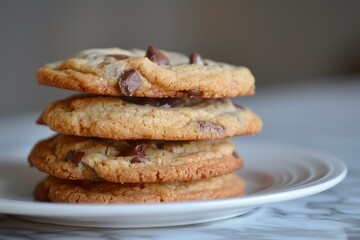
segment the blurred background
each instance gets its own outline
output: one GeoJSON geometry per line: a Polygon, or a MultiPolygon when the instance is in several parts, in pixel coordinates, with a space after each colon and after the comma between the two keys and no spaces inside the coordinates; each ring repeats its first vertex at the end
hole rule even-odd
{"type": "Polygon", "coordinates": [[[163,49],[183,52],[188,54],[195,50],[207,58],[249,67],[256,77],[258,92],[271,88],[279,88],[290,85],[294,86],[314,83],[331,82],[335,84],[344,84],[348,81],[356,81],[354,76],[360,76],[360,1],[351,0],[335,1],[318,0],[308,1],[288,1],[284,0],[262,1],[257,0],[239,1],[188,0],[176,1],[143,0],[115,1],[108,0],[98,1],[26,1],[12,0],[0,2],[0,117],[11,116],[39,111],[52,101],[71,93],[67,91],[37,85],[35,78],[36,69],[45,63],[65,58],[83,49],[104,47],[145,48],[151,44],[163,49]]]}

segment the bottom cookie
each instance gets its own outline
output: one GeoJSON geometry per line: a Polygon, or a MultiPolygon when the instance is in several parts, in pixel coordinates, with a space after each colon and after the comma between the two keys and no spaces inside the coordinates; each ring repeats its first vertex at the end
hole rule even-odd
{"type": "Polygon", "coordinates": [[[121,203],[148,203],[171,202],[215,199],[222,198],[232,197],[244,194],[245,184],[240,178],[233,174],[229,175],[196,181],[165,183],[126,183],[126,184],[106,182],[96,182],[84,181],[64,180],[49,176],[37,185],[34,191],[34,195],[35,199],[42,201],[77,203],[110,204],[121,203]]]}

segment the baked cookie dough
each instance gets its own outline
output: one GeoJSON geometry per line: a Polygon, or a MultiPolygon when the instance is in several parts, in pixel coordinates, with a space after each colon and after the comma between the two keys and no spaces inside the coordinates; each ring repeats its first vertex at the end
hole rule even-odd
{"type": "Polygon", "coordinates": [[[122,183],[127,182],[168,182],[198,180],[228,174],[242,168],[243,162],[241,158],[237,155],[233,144],[226,140],[194,141],[182,141],[178,142],[166,141],[129,141],[79,137],[62,135],[57,135],[53,137],[39,142],[33,149],[30,154],[29,159],[30,164],[41,171],[62,179],[81,180],[118,182],[122,183]]]}
{"type": "Polygon", "coordinates": [[[202,99],[198,98],[174,99],[159,99],[124,97],[110,97],[87,95],[82,95],[51,103],[40,117],[37,123],[42,123],[47,125],[53,130],[61,134],[114,139],[142,139],[165,140],[198,140],[221,139],[239,135],[254,134],[260,131],[262,127],[261,119],[254,113],[250,109],[235,105],[230,99],[202,99]]]}
{"type": "Polygon", "coordinates": [[[255,81],[253,76],[247,68],[217,62],[207,59],[203,59],[199,54],[194,52],[189,57],[179,53],[161,51],[151,45],[146,51],[140,50],[125,50],[117,48],[85,50],[66,60],[44,65],[37,72],[37,78],[39,83],[56,87],[77,91],[102,95],[119,96],[130,96],[160,98],[175,97],[179,98],[186,97],[216,98],[241,96],[255,94],[255,81]]]}

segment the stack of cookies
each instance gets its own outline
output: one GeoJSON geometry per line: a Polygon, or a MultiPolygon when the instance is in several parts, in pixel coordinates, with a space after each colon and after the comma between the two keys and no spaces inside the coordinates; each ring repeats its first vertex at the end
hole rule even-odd
{"type": "Polygon", "coordinates": [[[252,95],[255,90],[253,76],[247,68],[239,67],[204,59],[197,53],[193,53],[188,57],[178,53],[163,51],[151,46],[147,50],[97,49],[85,50],[67,60],[45,65],[36,72],[39,83],[86,93],[55,102],[49,105],[38,119],[38,123],[48,126],[59,134],[36,144],[29,156],[30,165],[49,175],[34,189],[34,195],[37,200],[58,202],[81,203],[125,203],[168,202],[225,198],[239,195],[244,192],[244,182],[233,173],[243,167],[243,162],[236,152],[234,146],[227,138],[234,136],[258,133],[261,129],[262,123],[259,117],[249,109],[235,104],[231,101],[230,97],[252,95]]]}

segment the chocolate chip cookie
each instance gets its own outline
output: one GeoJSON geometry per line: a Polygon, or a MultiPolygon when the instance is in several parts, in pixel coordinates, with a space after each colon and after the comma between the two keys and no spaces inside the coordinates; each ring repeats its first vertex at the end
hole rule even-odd
{"type": "Polygon", "coordinates": [[[262,123],[259,117],[249,109],[240,106],[234,105],[230,99],[202,99],[198,98],[176,99],[159,99],[124,97],[109,97],[85,95],[58,101],[49,105],[37,122],[48,125],[51,129],[62,134],[71,135],[117,139],[142,139],[165,140],[197,140],[222,139],[233,136],[249,134],[254,134],[261,130],[262,123]]]}
{"type": "Polygon", "coordinates": [[[33,149],[29,157],[30,164],[40,170],[56,177],[64,179],[119,182],[163,182],[186,181],[208,178],[228,174],[237,170],[243,166],[243,161],[235,152],[234,144],[226,140],[192,141],[182,141],[178,142],[168,141],[128,141],[81,137],[61,135],[56,136],[39,142],[33,149]]]}
{"type": "Polygon", "coordinates": [[[93,49],[85,50],[74,56],[64,61],[47,64],[38,70],[37,75],[39,83],[81,92],[114,96],[129,96],[159,98],[176,97],[176,98],[187,97],[216,98],[252,95],[255,91],[255,81],[253,76],[247,68],[217,62],[207,59],[203,59],[198,53],[194,52],[189,57],[179,53],[161,51],[151,45],[146,51],[140,50],[125,50],[116,48],[104,49],[93,49]]]}
{"type": "Polygon", "coordinates": [[[38,184],[34,191],[34,195],[37,200],[44,201],[62,202],[71,203],[105,204],[126,203],[153,203],[204,200],[233,197],[243,193],[245,186],[243,181],[235,175],[231,174],[225,176],[195,181],[168,183],[143,183],[133,184],[129,183],[125,184],[104,182],[75,181],[69,180],[63,180],[52,177],[48,177],[38,184]]]}

